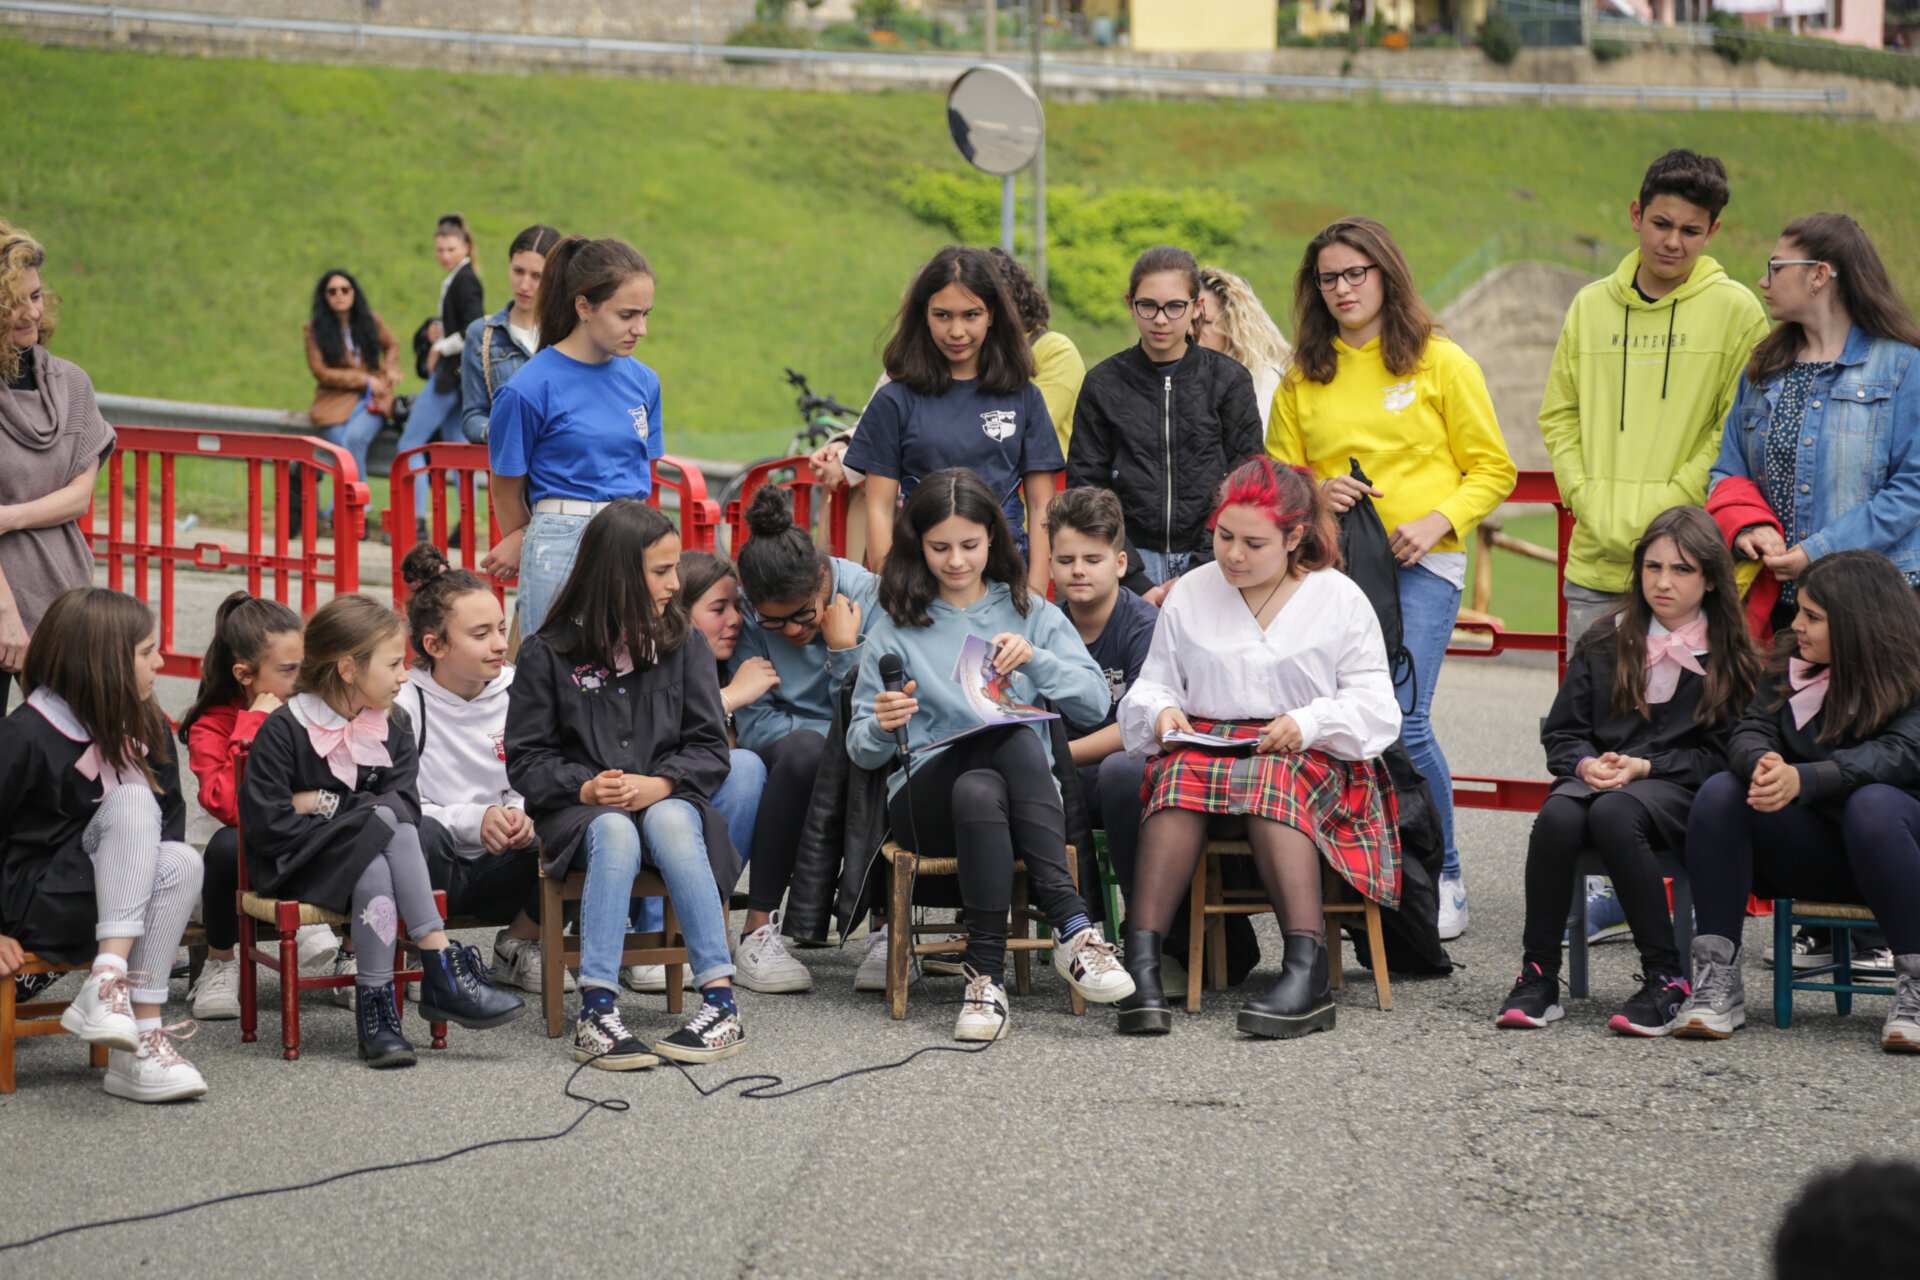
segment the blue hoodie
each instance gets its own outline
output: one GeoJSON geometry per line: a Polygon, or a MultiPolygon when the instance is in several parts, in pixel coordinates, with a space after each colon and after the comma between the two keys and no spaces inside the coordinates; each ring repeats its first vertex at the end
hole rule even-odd
{"type": "MultiPolygon", "coordinates": [[[[884,689],[877,667],[882,656],[894,652],[902,658],[908,680],[919,682],[914,695],[920,708],[907,726],[915,770],[945,749],[923,750],[928,744],[977,727],[982,723],[951,676],[963,641],[970,634],[990,640],[1001,632],[1024,635],[1035,650],[1028,662],[1013,673],[1015,694],[1025,703],[1045,696],[1070,723],[1098,723],[1112,701],[1105,677],[1063,612],[1040,596],[1032,595],[1030,613],[1023,618],[1014,606],[1009,586],[995,581],[981,600],[963,610],[936,599],[927,606],[929,627],[900,627],[881,611],[868,630],[853,700],[852,721],[845,741],[850,757],[863,768],[880,769],[897,755],[895,737],[880,728],[874,710],[875,697],[884,689]]],[[[1049,727],[1045,721],[1033,724],[1051,761],[1049,727]]],[[[896,770],[889,779],[889,796],[896,794],[906,775],[896,770]]]]}
{"type": "MultiPolygon", "coordinates": [[[[746,604],[743,630],[727,668],[731,677],[747,659],[758,657],[770,660],[780,678],[780,685],[753,703],[739,708],[734,717],[739,746],[761,753],[795,730],[812,729],[824,735],[830,731],[835,694],[848,674],[861,662],[864,644],[840,651],[829,650],[825,636],[818,631],[807,645],[796,645],[759,626],[758,614],[746,604]]],[[[860,610],[863,637],[881,614],[877,607],[878,577],[850,560],[832,559],[833,594],[845,594],[860,610]]]]}

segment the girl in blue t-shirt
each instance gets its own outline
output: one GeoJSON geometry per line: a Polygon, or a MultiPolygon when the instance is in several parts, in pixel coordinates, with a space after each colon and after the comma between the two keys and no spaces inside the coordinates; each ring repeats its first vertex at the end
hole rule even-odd
{"type": "Polygon", "coordinates": [[[572,570],[577,545],[590,518],[616,498],[646,498],[652,487],[652,462],[663,454],[660,382],[653,370],[629,356],[646,330],[655,295],[655,276],[645,258],[625,241],[574,236],[561,240],[548,255],[536,302],[541,349],[495,397],[488,428],[493,503],[503,535],[481,565],[501,579],[518,576],[517,604],[523,635],[538,631],[555,594],[572,570]]]}
{"type": "Polygon", "coordinates": [[[1028,584],[1043,595],[1049,583],[1047,535],[1040,517],[1054,492],[1054,475],[1066,466],[1043,396],[1033,382],[1034,365],[1018,313],[989,254],[977,249],[948,246],[919,271],[908,291],[882,360],[889,380],[868,404],[843,465],[867,474],[868,563],[883,565],[890,546],[896,509],[924,477],[944,468],[967,467],[986,484],[1007,516],[1017,545],[1027,556],[1028,584]]]}

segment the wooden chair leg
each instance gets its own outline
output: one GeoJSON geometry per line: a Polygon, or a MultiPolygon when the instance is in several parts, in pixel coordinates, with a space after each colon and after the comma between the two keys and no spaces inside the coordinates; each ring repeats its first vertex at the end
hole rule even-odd
{"type": "Polygon", "coordinates": [[[559,881],[544,875],[540,878],[541,898],[539,927],[542,952],[542,1005],[549,1039],[561,1036],[564,1010],[564,988],[565,954],[562,933],[562,907],[559,881]]]}
{"type": "Polygon", "coordinates": [[[1378,1008],[1383,1011],[1391,1011],[1393,1007],[1390,976],[1387,965],[1381,914],[1377,903],[1368,898],[1365,902],[1365,916],[1378,1008]]]}
{"type": "MultiPolygon", "coordinates": [[[[1070,843],[1066,849],[1069,874],[1077,894],[1079,890],[1078,870],[1079,870],[1077,850],[1070,843]]],[[[1086,1000],[1077,990],[1069,987],[1070,1009],[1074,1017],[1084,1016],[1086,1011],[1086,1000]]],[[[1047,963],[1052,963],[1051,953],[1047,963]]],[[[1083,906],[1085,901],[1082,896],[1083,906]]]]}
{"type": "Polygon", "coordinates": [[[279,969],[283,1039],[283,1059],[296,1060],[300,1055],[299,1000],[299,971],[297,949],[298,918],[289,910],[283,910],[278,924],[279,932],[279,969]]]}
{"type": "MultiPolygon", "coordinates": [[[[1010,938],[1029,940],[1033,935],[1028,876],[1023,872],[1015,874],[1013,882],[1010,938]]],[[[1013,952],[1016,993],[1022,997],[1031,996],[1031,970],[1032,952],[1022,949],[1013,952]]]]}
{"type": "Polygon", "coordinates": [[[239,934],[237,956],[239,963],[239,992],[241,1039],[243,1043],[254,1043],[257,1038],[257,975],[254,952],[257,942],[257,929],[251,917],[241,912],[239,919],[239,934]]]}
{"type": "Polygon", "coordinates": [[[16,995],[12,978],[0,978],[0,1096],[15,1093],[15,1046],[16,1042],[15,1009],[16,995]]]}
{"type": "MultiPolygon", "coordinates": [[[[1206,968],[1212,990],[1221,991],[1228,987],[1226,953],[1225,916],[1206,916],[1205,921],[1206,953],[1206,968]]],[[[1206,872],[1207,902],[1217,904],[1225,901],[1222,869],[1218,857],[1202,857],[1206,872]]]]}
{"type": "Polygon", "coordinates": [[[1190,890],[1190,921],[1188,954],[1186,958],[1188,983],[1187,1010],[1191,1015],[1201,1011],[1203,963],[1206,918],[1205,911],[1207,879],[1206,871],[1207,855],[1203,852],[1195,871],[1190,890]]]}
{"type": "Polygon", "coordinates": [[[912,956],[913,936],[911,929],[911,889],[918,860],[910,852],[896,856],[892,869],[890,898],[887,994],[893,1019],[900,1020],[906,1016],[912,956]]]}

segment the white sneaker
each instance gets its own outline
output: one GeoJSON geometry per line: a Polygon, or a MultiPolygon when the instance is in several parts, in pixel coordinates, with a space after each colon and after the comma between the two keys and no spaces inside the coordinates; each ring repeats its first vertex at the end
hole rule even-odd
{"type": "MultiPolygon", "coordinates": [[[[888,926],[882,926],[871,934],[867,954],[856,971],[854,986],[855,991],[886,991],[889,956],[888,926]]],[[[921,975],[920,956],[911,957],[908,980],[917,981],[921,975]]]]}
{"type": "Polygon", "coordinates": [[[1457,877],[1441,877],[1438,883],[1439,896],[1438,935],[1443,942],[1459,938],[1468,927],[1469,917],[1466,893],[1463,880],[1457,877]]]}
{"type": "Polygon", "coordinates": [[[986,975],[975,975],[969,980],[961,1010],[956,1020],[953,1039],[964,1041],[990,1041],[1004,1038],[1008,1033],[1008,1005],[1005,990],[986,975]]]}
{"type": "Polygon", "coordinates": [[[752,932],[736,944],[733,951],[733,960],[736,970],[734,981],[737,985],[762,993],[804,992],[812,988],[811,972],[788,952],[779,932],[780,918],[776,912],[769,923],[752,932]]]}
{"type": "MultiPolygon", "coordinates": [[[[332,960],[330,970],[331,976],[353,978],[357,976],[357,960],[353,952],[340,950],[332,960]]],[[[324,998],[339,1007],[354,1009],[355,986],[349,985],[327,990],[321,993],[324,998]]]]}
{"type": "MultiPolygon", "coordinates": [[[[493,962],[497,972],[495,985],[512,985],[529,992],[539,993],[542,989],[544,970],[542,949],[538,939],[518,939],[503,930],[496,935],[493,946],[493,962]]],[[[569,993],[577,990],[573,973],[563,968],[563,991],[569,993]]]]}
{"type": "Polygon", "coordinates": [[[339,940],[330,927],[324,924],[301,925],[297,930],[296,937],[299,970],[303,976],[328,976],[340,949],[339,940]]]}
{"type": "Polygon", "coordinates": [[[61,1014],[61,1026],[85,1042],[131,1053],[137,1050],[140,1044],[131,1007],[131,986],[128,974],[121,970],[101,967],[90,972],[80,991],[61,1014]]]}
{"type": "Polygon", "coordinates": [[[239,988],[239,962],[237,958],[224,961],[209,957],[204,962],[199,979],[190,992],[192,1016],[197,1020],[229,1020],[240,1016],[239,988]]]}
{"type": "Polygon", "coordinates": [[[1116,1002],[1134,994],[1135,984],[1118,960],[1116,947],[1104,941],[1097,927],[1087,927],[1052,950],[1054,969],[1088,1002],[1103,1004],[1116,1002]]]}
{"type": "Polygon", "coordinates": [[[169,1029],[155,1028],[139,1033],[137,1051],[113,1050],[110,1054],[104,1082],[104,1090],[111,1095],[142,1103],[170,1102],[202,1096],[209,1090],[205,1080],[195,1067],[176,1052],[169,1029]]]}
{"type": "MultiPolygon", "coordinates": [[[[632,991],[647,993],[664,993],[666,989],[665,965],[634,965],[622,970],[622,981],[632,991]]],[[[697,989],[693,980],[693,972],[690,965],[682,965],[683,982],[683,990],[692,991],[697,989]]]]}

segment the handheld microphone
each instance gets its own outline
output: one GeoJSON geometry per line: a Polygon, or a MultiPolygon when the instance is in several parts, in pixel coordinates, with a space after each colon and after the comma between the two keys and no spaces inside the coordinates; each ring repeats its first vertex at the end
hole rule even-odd
{"type": "MultiPolygon", "coordinates": [[[[881,656],[878,663],[878,670],[886,691],[903,692],[905,681],[904,665],[898,654],[888,653],[881,656]]],[[[893,732],[904,760],[909,755],[908,726],[903,724],[893,732]]]]}

